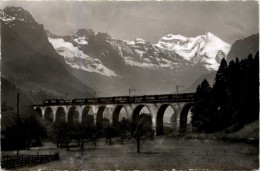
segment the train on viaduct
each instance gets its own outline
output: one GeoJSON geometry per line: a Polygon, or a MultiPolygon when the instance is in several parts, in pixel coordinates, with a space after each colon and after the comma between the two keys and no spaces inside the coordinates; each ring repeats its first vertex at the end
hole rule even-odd
{"type": "Polygon", "coordinates": [[[169,106],[173,109],[174,113],[173,118],[173,122],[174,130],[182,132],[186,131],[187,127],[187,117],[188,113],[192,106],[194,101],[194,93],[185,93],[181,94],[167,94],[155,95],[133,96],[100,97],[98,98],[72,99],[74,100],[54,99],[44,100],[42,104],[33,105],[34,110],[35,110],[40,114],[42,118],[48,120],[52,122],[59,121],[65,121],[72,124],[76,122],[80,123],[87,120],[91,110],[93,114],[94,121],[93,121],[96,126],[102,127],[102,122],[104,111],[106,110],[108,114],[109,124],[114,125],[118,122],[119,116],[121,109],[124,109],[126,113],[126,118],[132,123],[137,122],[137,117],[142,109],[145,107],[149,110],[151,117],[152,121],[151,128],[155,131],[156,135],[163,135],[163,117],[167,107],[169,106]]]}

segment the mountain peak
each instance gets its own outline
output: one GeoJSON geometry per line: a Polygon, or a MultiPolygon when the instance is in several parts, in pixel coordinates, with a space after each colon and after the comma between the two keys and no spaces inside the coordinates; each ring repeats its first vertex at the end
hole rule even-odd
{"type": "Polygon", "coordinates": [[[137,38],[133,41],[137,44],[144,44],[148,43],[148,42],[141,38],[137,38]]]}
{"type": "Polygon", "coordinates": [[[209,32],[207,32],[206,35],[208,37],[212,37],[212,36],[216,37],[213,33],[209,32]]]}
{"type": "Polygon", "coordinates": [[[241,60],[247,57],[248,57],[249,54],[255,55],[259,50],[259,33],[257,33],[243,39],[238,40],[233,44],[229,53],[227,57],[227,61],[230,62],[232,60],[236,60],[237,57],[240,61],[241,60]]]}
{"type": "Polygon", "coordinates": [[[178,39],[181,40],[186,41],[187,38],[179,34],[175,35],[173,34],[169,34],[167,35],[162,38],[166,41],[169,41],[174,39],[178,39]]]}
{"type": "Polygon", "coordinates": [[[1,17],[2,20],[5,21],[11,21],[16,20],[30,22],[35,22],[35,21],[31,14],[27,11],[20,7],[6,6],[8,7],[5,7],[3,11],[0,12],[2,12],[1,17]]]}
{"type": "Polygon", "coordinates": [[[91,29],[78,29],[77,33],[76,31],[76,36],[82,37],[83,36],[89,37],[94,36],[95,36],[95,32],[91,29]]]}
{"type": "Polygon", "coordinates": [[[217,36],[210,32],[207,32],[205,35],[208,41],[209,41],[217,43],[229,45],[229,44],[225,42],[217,36]]]}
{"type": "Polygon", "coordinates": [[[213,39],[219,39],[217,36],[210,32],[208,32],[204,35],[201,36],[204,37],[205,35],[206,39],[210,40],[213,39]]]}

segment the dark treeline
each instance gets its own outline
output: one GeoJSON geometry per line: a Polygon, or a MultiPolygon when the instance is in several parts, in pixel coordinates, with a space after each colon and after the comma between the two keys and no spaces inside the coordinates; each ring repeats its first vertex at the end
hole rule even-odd
{"type": "Polygon", "coordinates": [[[46,131],[47,131],[45,127],[39,120],[35,115],[28,115],[30,116],[23,117],[18,120],[9,126],[2,130],[1,143],[1,149],[4,150],[28,149],[31,147],[36,146],[41,146],[42,144],[42,140],[47,137],[46,131]]]}
{"type": "Polygon", "coordinates": [[[140,115],[137,124],[132,124],[125,118],[121,118],[123,119],[112,126],[104,119],[102,128],[99,128],[92,123],[85,122],[76,124],[71,124],[64,121],[60,122],[56,122],[52,125],[54,130],[53,131],[54,135],[51,135],[53,141],[57,142],[57,147],[66,147],[69,151],[70,146],[76,142],[77,142],[79,147],[83,150],[85,142],[93,142],[95,146],[99,138],[105,138],[108,145],[113,144],[112,139],[116,137],[120,137],[120,142],[124,145],[124,140],[134,138],[137,143],[137,152],[140,153],[140,141],[149,138],[153,139],[153,131],[151,131],[151,121],[147,119],[144,115],[140,115]]]}
{"type": "Polygon", "coordinates": [[[240,61],[237,58],[236,61],[231,61],[228,66],[225,59],[222,59],[220,66],[216,74],[215,81],[213,87],[210,86],[207,80],[204,80],[197,88],[195,95],[195,103],[192,109],[192,125],[196,132],[204,132],[208,133],[215,132],[225,129],[229,132],[235,131],[241,128],[245,125],[259,118],[258,110],[259,108],[259,98],[258,100],[259,92],[259,52],[254,57],[250,54],[247,58],[240,61]]]}
{"type": "MultiPolygon", "coordinates": [[[[107,144],[111,145],[113,143],[112,139],[119,136],[121,144],[124,144],[124,140],[134,138],[137,143],[137,152],[140,153],[140,141],[144,139],[149,138],[153,139],[153,131],[151,131],[151,118],[143,114],[138,117],[138,121],[136,124],[132,124],[125,118],[123,118],[114,125],[110,125],[106,118],[103,119],[103,124],[102,128],[98,128],[90,119],[81,123],[74,123],[74,124],[63,121],[57,121],[53,123],[41,119],[40,116],[35,113],[28,116],[23,117],[19,117],[18,121],[15,117],[12,118],[13,122],[2,131],[1,144],[2,150],[17,150],[30,149],[30,147],[38,146],[42,146],[42,142],[44,139],[50,141],[55,142],[59,148],[65,147],[68,151],[72,147],[78,146],[83,151],[85,143],[92,142],[95,146],[99,138],[105,138],[107,143],[107,144]]],[[[6,106],[4,109],[9,107],[6,106]]]]}
{"type": "Polygon", "coordinates": [[[93,124],[89,124],[85,122],[76,124],[77,125],[70,124],[64,121],[62,122],[54,122],[52,126],[54,135],[52,136],[52,140],[56,141],[57,147],[66,147],[68,151],[69,147],[69,145],[73,140],[78,143],[78,147],[79,145],[82,150],[84,147],[84,143],[91,141],[96,145],[96,141],[100,133],[99,132],[93,124]]]}

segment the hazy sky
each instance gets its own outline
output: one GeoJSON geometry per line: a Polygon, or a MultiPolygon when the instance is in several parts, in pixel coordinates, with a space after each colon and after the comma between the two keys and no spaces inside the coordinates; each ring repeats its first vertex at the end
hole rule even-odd
{"type": "Polygon", "coordinates": [[[237,2],[203,2],[199,1],[195,2],[182,2],[178,1],[172,2],[117,2],[67,2],[50,2],[5,2],[0,5],[2,8],[6,6],[20,6],[29,11],[39,23],[44,24],[45,28],[58,35],[74,34],[78,28],[90,28],[97,32],[108,32],[112,37],[127,40],[132,40],[138,37],[143,38],[152,43],[155,43],[163,36],[170,33],[175,34],[180,34],[186,36],[196,36],[207,32],[211,32],[227,42],[232,43],[238,39],[244,38],[253,34],[258,33],[258,2],[247,2],[243,1],[237,2]]]}

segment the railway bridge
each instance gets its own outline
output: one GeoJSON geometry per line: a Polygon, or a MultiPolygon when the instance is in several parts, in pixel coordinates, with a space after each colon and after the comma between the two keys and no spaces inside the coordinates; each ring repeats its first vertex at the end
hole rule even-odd
{"type": "Polygon", "coordinates": [[[48,120],[52,122],[59,121],[65,121],[72,124],[78,122],[80,123],[86,121],[90,118],[89,116],[92,110],[93,119],[94,124],[98,127],[102,127],[103,115],[105,110],[108,115],[109,124],[114,125],[118,122],[120,112],[123,108],[125,110],[127,119],[132,123],[137,122],[137,117],[141,111],[145,107],[149,110],[152,120],[152,129],[155,131],[156,135],[163,135],[163,116],[168,106],[172,108],[174,112],[173,118],[174,130],[182,132],[182,131],[186,131],[187,125],[187,116],[189,111],[192,106],[194,99],[194,93],[184,93],[182,94],[167,94],[155,95],[133,96],[100,97],[98,98],[72,99],[74,100],[54,99],[44,100],[43,104],[33,105],[34,110],[35,110],[40,114],[42,118],[48,120]]]}

